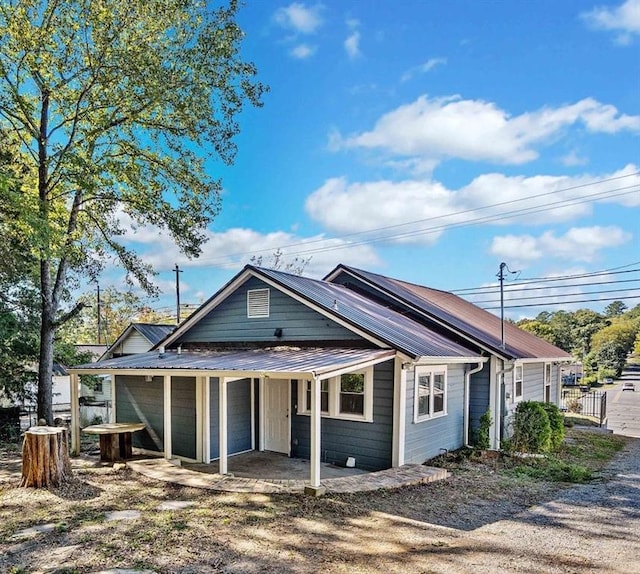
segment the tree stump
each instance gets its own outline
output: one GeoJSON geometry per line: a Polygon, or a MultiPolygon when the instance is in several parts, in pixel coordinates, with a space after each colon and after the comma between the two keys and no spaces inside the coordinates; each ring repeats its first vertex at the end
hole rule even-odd
{"type": "Polygon", "coordinates": [[[22,452],[22,474],[21,487],[39,487],[58,486],[67,480],[71,474],[71,466],[68,447],[67,429],[59,427],[37,426],[29,429],[25,434],[22,452]]]}

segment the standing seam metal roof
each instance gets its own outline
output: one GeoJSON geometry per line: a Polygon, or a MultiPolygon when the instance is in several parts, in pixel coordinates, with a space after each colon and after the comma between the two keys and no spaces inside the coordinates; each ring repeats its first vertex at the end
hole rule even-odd
{"type": "Polygon", "coordinates": [[[242,349],[226,351],[167,351],[162,355],[156,351],[129,355],[73,367],[70,371],[119,371],[136,370],[227,371],[273,373],[283,372],[292,373],[296,372],[305,373],[315,372],[320,374],[363,363],[391,358],[395,355],[395,350],[385,349],[315,348],[301,348],[285,346],[264,349],[242,349]]]}
{"type": "Polygon", "coordinates": [[[378,287],[382,291],[397,297],[426,314],[438,319],[462,333],[466,334],[490,348],[498,354],[515,359],[542,358],[571,359],[571,354],[508,322],[505,322],[505,349],[501,349],[501,322],[500,318],[451,293],[405,282],[348,266],[341,265],[336,269],[341,269],[350,274],[378,287]]]}
{"type": "Polygon", "coordinates": [[[334,315],[359,328],[395,348],[415,357],[427,356],[438,357],[479,357],[478,353],[454,342],[406,316],[371,300],[343,286],[324,281],[307,278],[278,271],[249,266],[258,277],[263,276],[288,289],[334,315]]]}

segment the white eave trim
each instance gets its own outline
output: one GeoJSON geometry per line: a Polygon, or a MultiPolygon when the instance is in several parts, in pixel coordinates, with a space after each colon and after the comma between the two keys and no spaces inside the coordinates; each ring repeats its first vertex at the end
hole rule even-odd
{"type": "Polygon", "coordinates": [[[516,363],[523,363],[521,364],[530,363],[572,363],[576,361],[570,357],[561,357],[563,358],[555,357],[539,357],[537,358],[519,358],[511,360],[516,363]]]}
{"type": "Polygon", "coordinates": [[[484,363],[489,361],[489,357],[476,356],[464,357],[442,357],[422,356],[414,361],[414,365],[424,365],[447,364],[484,363]]]}

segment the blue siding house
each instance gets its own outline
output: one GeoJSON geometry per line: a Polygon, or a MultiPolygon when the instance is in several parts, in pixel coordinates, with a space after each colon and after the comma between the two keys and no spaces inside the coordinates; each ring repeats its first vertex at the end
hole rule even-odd
{"type": "MultiPolygon", "coordinates": [[[[115,422],[144,422],[145,430],[135,434],[135,447],[167,457],[207,463],[218,459],[220,472],[227,473],[229,456],[253,450],[265,450],[310,460],[310,486],[319,489],[321,462],[343,463],[352,458],[358,467],[373,470],[424,462],[440,453],[467,445],[479,417],[488,409],[499,414],[493,438],[498,447],[510,404],[531,396],[555,402],[558,393],[557,364],[570,358],[566,353],[510,325],[508,345],[499,340],[500,321],[485,328],[469,319],[469,305],[479,317],[484,311],[455,297],[449,311],[443,312],[443,301],[429,301],[423,288],[339,265],[324,281],[248,265],[150,351],[107,359],[71,369],[72,375],[101,373],[113,375],[115,422]],[[513,373],[510,390],[507,401],[506,375],[513,373]]],[[[75,450],[80,445],[77,418],[71,430],[75,450]]]]}

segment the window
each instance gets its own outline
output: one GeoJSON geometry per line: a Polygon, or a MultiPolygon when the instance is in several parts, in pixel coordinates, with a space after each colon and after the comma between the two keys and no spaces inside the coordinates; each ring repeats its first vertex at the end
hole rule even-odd
{"type": "Polygon", "coordinates": [[[364,398],[365,390],[364,373],[349,373],[347,374],[342,374],[340,378],[340,403],[339,412],[342,414],[354,414],[364,416],[364,398]]]}
{"type": "Polygon", "coordinates": [[[547,403],[551,402],[551,380],[552,366],[550,363],[546,363],[545,366],[544,389],[544,399],[547,403]]]}
{"type": "Polygon", "coordinates": [[[103,383],[101,380],[96,382],[94,388],[94,392],[97,393],[102,394],[103,392],[103,383]]]}
{"type": "MultiPolygon", "coordinates": [[[[321,413],[329,413],[329,381],[327,380],[320,381],[321,389],[321,413]]],[[[306,389],[306,404],[308,408],[304,410],[311,410],[311,381],[305,381],[306,389]]]]}
{"type": "Polygon", "coordinates": [[[269,288],[264,289],[248,290],[247,293],[247,318],[269,318],[269,288]]]}
{"type": "Polygon", "coordinates": [[[514,396],[514,400],[518,400],[522,399],[523,395],[523,369],[522,365],[516,365],[514,371],[513,382],[514,390],[513,388],[514,396]]]}
{"type": "MultiPolygon", "coordinates": [[[[371,422],[373,418],[373,366],[362,371],[340,374],[342,375],[319,381],[321,398],[320,405],[321,415],[325,417],[371,422]]],[[[298,414],[311,414],[311,381],[299,381],[298,391],[299,401],[297,410],[298,414]]]]}
{"type": "Polygon", "coordinates": [[[446,415],[446,382],[447,372],[445,367],[431,367],[425,366],[416,368],[415,379],[414,422],[417,422],[446,415]]]}

